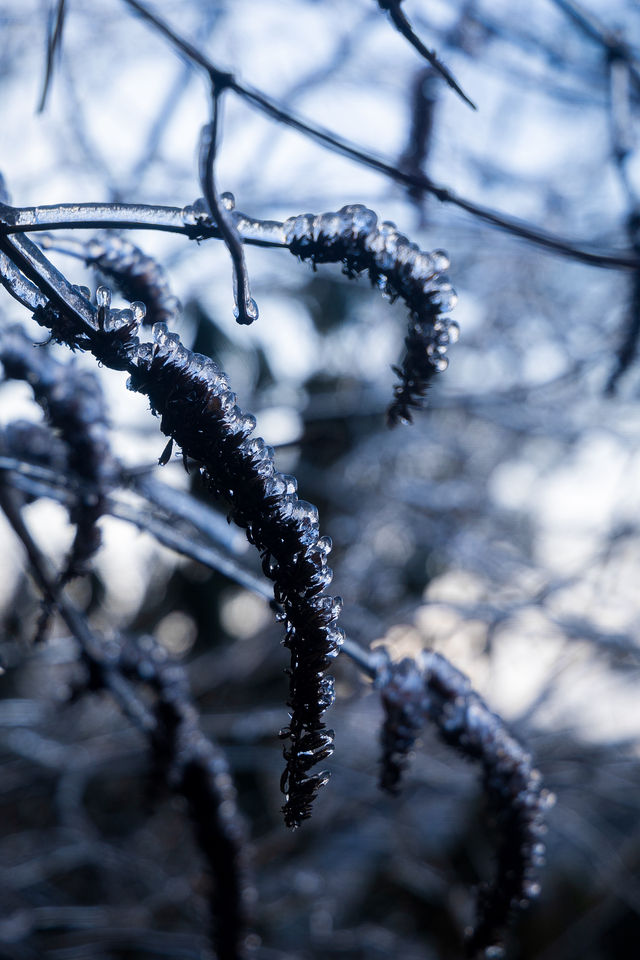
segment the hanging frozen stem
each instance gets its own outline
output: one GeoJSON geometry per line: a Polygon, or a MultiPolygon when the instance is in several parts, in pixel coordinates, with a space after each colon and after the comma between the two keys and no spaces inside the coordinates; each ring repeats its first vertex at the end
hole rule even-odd
{"type": "Polygon", "coordinates": [[[212,92],[212,121],[203,127],[200,144],[199,161],[199,176],[209,213],[219,227],[220,233],[232,259],[234,280],[235,313],[238,323],[248,325],[258,318],[258,308],[251,296],[242,243],[230,214],[234,204],[232,195],[224,194],[219,198],[216,188],[214,176],[214,166],[217,148],[218,112],[218,102],[221,92],[220,88],[214,88],[212,92]]]}
{"type": "Polygon", "coordinates": [[[377,286],[391,299],[401,297],[409,308],[410,316],[402,364],[393,368],[400,380],[394,388],[394,398],[388,410],[389,426],[412,421],[412,409],[420,407],[434,375],[448,367],[447,347],[458,339],[459,326],[445,316],[455,305],[457,297],[444,272],[450,264],[444,251],[423,252],[390,222],[379,222],[376,213],[360,204],[352,204],[333,212],[317,215],[307,214],[289,218],[282,226],[282,235],[292,254],[313,263],[342,262],[345,275],[352,277],[367,271],[373,285],[377,286]]]}
{"type": "MultiPolygon", "coordinates": [[[[445,274],[450,262],[442,251],[423,252],[390,222],[380,222],[376,214],[361,204],[348,205],[335,212],[294,216],[283,222],[254,219],[233,209],[233,198],[227,193],[218,198],[214,187],[212,169],[216,124],[210,124],[205,130],[201,146],[201,173],[210,194],[209,201],[200,199],[180,212],[168,207],[161,214],[168,229],[173,229],[179,213],[182,232],[199,239],[222,234],[222,224],[230,226],[230,236],[239,249],[242,273],[235,273],[237,290],[239,283],[246,296],[237,298],[239,312],[243,303],[250,309],[244,321],[239,313],[238,320],[247,324],[257,317],[257,307],[249,295],[242,251],[242,243],[286,247],[295,255],[313,263],[342,263],[344,273],[351,278],[366,272],[374,284],[391,299],[402,297],[410,311],[404,358],[394,369],[399,378],[388,413],[389,425],[411,421],[413,409],[421,407],[434,375],[448,367],[447,349],[459,336],[459,327],[446,316],[455,306],[457,297],[445,274]],[[218,204],[217,222],[213,222],[209,208],[218,204]]],[[[12,255],[30,251],[28,266],[51,270],[47,261],[34,255],[39,249],[26,237],[9,233],[0,238],[0,247],[12,255]]],[[[35,225],[44,222],[38,210],[26,212],[11,210],[11,217],[35,225]]],[[[81,303],[77,314],[83,315],[87,304],[81,303]]],[[[67,226],[74,222],[72,218],[65,221],[67,226]]]]}

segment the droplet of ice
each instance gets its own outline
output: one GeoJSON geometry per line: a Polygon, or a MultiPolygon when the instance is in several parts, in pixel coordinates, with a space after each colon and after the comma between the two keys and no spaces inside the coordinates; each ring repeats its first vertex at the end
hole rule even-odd
{"type": "Polygon", "coordinates": [[[417,281],[421,280],[425,281],[431,278],[435,271],[434,261],[431,255],[423,252],[419,252],[414,255],[411,267],[411,276],[417,281]]]}
{"type": "Polygon", "coordinates": [[[377,216],[374,211],[361,204],[351,204],[343,207],[339,212],[345,216],[350,218],[352,223],[351,232],[357,236],[362,236],[367,235],[376,229],[378,220],[377,216]]]}
{"type": "Polygon", "coordinates": [[[129,325],[133,322],[133,312],[129,309],[125,309],[121,310],[110,310],[108,320],[105,325],[108,329],[113,330],[129,325]]]}
{"type": "Polygon", "coordinates": [[[448,329],[449,339],[450,343],[455,343],[458,341],[460,334],[460,329],[459,324],[455,321],[450,321],[448,329]]]}
{"type": "Polygon", "coordinates": [[[143,302],[139,301],[135,301],[130,304],[133,317],[138,324],[142,323],[146,315],[146,306],[143,302]]]}
{"type": "Polygon", "coordinates": [[[332,547],[332,542],[331,537],[327,536],[322,536],[317,542],[316,546],[316,550],[320,552],[324,555],[328,555],[331,551],[332,547]]]}
{"type": "Polygon", "coordinates": [[[111,303],[111,292],[109,288],[101,285],[96,289],[96,302],[99,307],[109,308],[111,303]]]}
{"type": "Polygon", "coordinates": [[[319,521],[317,508],[312,504],[302,500],[298,500],[293,507],[293,514],[298,522],[307,521],[313,525],[317,525],[319,521]]]}
{"type": "Polygon", "coordinates": [[[244,414],[241,418],[241,422],[242,430],[248,434],[254,430],[256,426],[256,418],[251,414],[244,414]]]}
{"type": "Polygon", "coordinates": [[[449,283],[442,283],[437,288],[435,292],[432,296],[432,301],[440,306],[441,312],[446,313],[454,308],[458,300],[457,295],[449,283]]]}
{"type": "Polygon", "coordinates": [[[256,302],[252,297],[248,297],[245,303],[245,308],[247,315],[252,320],[257,320],[259,316],[259,311],[258,306],[256,302]]]}
{"type": "Polygon", "coordinates": [[[285,484],[285,491],[287,495],[292,495],[297,493],[297,480],[295,476],[289,475],[281,475],[282,478],[285,484]]]}
{"type": "Polygon", "coordinates": [[[267,496],[276,497],[281,497],[285,491],[285,486],[281,476],[277,474],[268,480],[265,487],[267,496]]]}
{"type": "MultiPolygon", "coordinates": [[[[322,236],[327,240],[331,240],[337,238],[340,234],[343,223],[343,219],[336,213],[326,213],[319,218],[318,231],[318,236],[322,236]]],[[[314,225],[314,235],[315,233],[315,223],[314,225]]]]}
{"type": "Polygon", "coordinates": [[[450,267],[450,261],[446,251],[439,249],[432,252],[430,256],[434,270],[439,273],[447,271],[450,267]]]}
{"type": "Polygon", "coordinates": [[[152,328],[152,333],[154,341],[159,345],[163,345],[168,334],[168,328],[166,323],[162,322],[156,322],[152,328]]]}

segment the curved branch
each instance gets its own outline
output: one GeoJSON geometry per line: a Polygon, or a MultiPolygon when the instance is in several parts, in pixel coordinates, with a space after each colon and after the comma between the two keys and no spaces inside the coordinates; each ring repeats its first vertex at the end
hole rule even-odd
{"type": "Polygon", "coordinates": [[[47,234],[39,240],[44,249],[49,249],[79,258],[103,276],[112,280],[119,292],[130,301],[142,301],[146,308],[144,323],[149,326],[156,322],[173,323],[181,312],[180,301],[173,294],[164,268],[152,257],[147,255],[133,243],[121,237],[109,236],[84,242],[71,238],[61,242],[47,234]]]}
{"type": "Polygon", "coordinates": [[[232,218],[229,214],[233,206],[233,197],[229,194],[218,197],[214,176],[214,166],[217,150],[217,145],[220,89],[214,88],[212,92],[212,119],[203,129],[201,134],[199,160],[199,177],[210,215],[215,219],[222,238],[229,252],[233,266],[234,295],[236,303],[236,318],[239,324],[248,325],[258,318],[258,308],[251,296],[245,259],[242,244],[232,218]]]}
{"type": "MultiPolygon", "coordinates": [[[[61,438],[67,451],[69,468],[91,489],[90,493],[80,493],[70,512],[70,518],[76,527],[76,535],[64,566],[59,576],[59,587],[87,572],[90,561],[101,544],[101,534],[97,525],[104,511],[107,493],[115,484],[119,475],[119,467],[110,449],[105,401],[98,380],[92,372],[79,369],[74,365],[60,363],[42,349],[34,350],[32,342],[18,326],[0,332],[0,359],[6,379],[25,380],[31,387],[35,398],[42,408],[48,421],[61,438]]],[[[46,610],[37,634],[41,637],[47,625],[48,615],[46,610]]]]}

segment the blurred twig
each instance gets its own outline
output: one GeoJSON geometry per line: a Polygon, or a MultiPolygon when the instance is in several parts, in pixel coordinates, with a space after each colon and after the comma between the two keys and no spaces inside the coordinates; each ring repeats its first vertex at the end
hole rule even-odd
{"type": "Polygon", "coordinates": [[[57,6],[54,14],[52,9],[50,16],[45,73],[41,98],[38,107],[38,112],[43,112],[45,105],[52,77],[55,58],[60,53],[65,15],[65,0],[58,0],[57,6]]]}
{"type": "Polygon", "coordinates": [[[381,9],[387,11],[392,22],[398,31],[418,52],[446,82],[473,110],[477,110],[477,106],[473,102],[464,92],[446,66],[441,62],[433,51],[429,51],[413,30],[409,21],[402,11],[400,5],[403,0],[376,0],[381,9]]]}

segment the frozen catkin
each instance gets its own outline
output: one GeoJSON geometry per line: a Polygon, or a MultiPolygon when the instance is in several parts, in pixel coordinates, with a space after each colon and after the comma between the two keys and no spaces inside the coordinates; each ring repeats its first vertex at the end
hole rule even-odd
{"type": "Polygon", "coordinates": [[[130,388],[148,395],[154,411],[161,417],[161,430],[179,444],[185,456],[199,462],[210,490],[229,505],[231,518],[246,531],[249,539],[260,551],[264,573],[275,583],[274,596],[281,607],[286,630],[284,643],[290,652],[289,725],[282,732],[286,765],[282,780],[285,823],[296,827],[309,815],[315,794],[328,778],[327,772],[312,772],[312,768],[328,759],[333,749],[333,732],[326,729],[322,715],[334,700],[333,679],[324,673],[339,651],[343,636],[336,623],[342,601],[324,594],[333,576],[326,560],[332,543],[319,534],[317,508],[298,498],[296,479],[276,471],[273,451],[261,438],[253,437],[255,418],[240,411],[225,375],[211,358],[190,352],[162,323],[153,327],[153,343],[141,344],[129,382],[130,388]]]}
{"type": "Polygon", "coordinates": [[[150,688],[154,697],[153,709],[155,724],[149,733],[154,765],[154,777],[185,798],[199,848],[208,866],[212,881],[208,897],[212,923],[211,938],[218,960],[242,960],[248,953],[247,940],[255,899],[255,893],[248,861],[246,828],[237,807],[236,792],[224,753],[216,744],[204,735],[200,727],[198,712],[191,700],[185,671],[179,664],[170,662],[163,649],[148,637],[135,644],[129,642],[122,645],[108,665],[108,669],[117,669],[128,679],[150,688]]]}
{"type": "Polygon", "coordinates": [[[105,278],[105,282],[111,281],[122,295],[131,302],[140,301],[145,304],[146,311],[143,322],[150,326],[157,322],[165,322],[170,326],[174,323],[181,310],[180,302],[172,293],[167,275],[163,267],[153,258],[145,253],[132,242],[120,237],[107,237],[103,239],[93,239],[86,244],[84,258],[87,265],[93,267],[105,278]]]}
{"type": "Polygon", "coordinates": [[[483,783],[498,835],[497,862],[494,882],[480,887],[476,927],[468,934],[467,947],[470,957],[495,958],[502,957],[504,934],[510,918],[539,894],[540,887],[535,875],[544,858],[544,815],[554,802],[554,796],[543,788],[540,773],[533,766],[532,757],[507,730],[503,722],[471,687],[470,681],[442,656],[432,651],[424,651],[418,661],[407,659],[395,663],[382,649],[376,679],[385,712],[382,737],[383,747],[383,784],[395,788],[408,750],[423,727],[429,722],[435,724],[441,738],[464,756],[481,763],[483,783]]]}
{"type": "Polygon", "coordinates": [[[69,471],[68,452],[64,441],[54,433],[48,425],[20,419],[11,421],[0,432],[0,454],[25,463],[55,471],[58,476],[66,477],[69,471]]]}
{"type": "Polygon", "coordinates": [[[232,520],[246,531],[248,539],[260,551],[264,574],[274,582],[274,595],[285,623],[285,646],[290,650],[289,691],[290,722],[283,730],[285,768],[280,785],[285,796],[283,810],[286,826],[297,827],[310,815],[314,798],[330,776],[326,770],[313,770],[333,753],[333,731],[325,729],[324,712],[334,701],[334,679],[325,672],[338,653],[345,636],[336,623],[343,602],[324,593],[333,578],[327,560],[332,541],[319,533],[317,508],[298,498],[296,479],[276,471],[273,449],[253,434],[256,418],[241,411],[225,374],[211,358],[189,351],[163,323],[152,327],[152,342],[140,343],[136,328],[144,313],[144,304],[131,304],[131,310],[111,310],[109,290],[97,288],[98,324],[95,330],[78,335],[61,312],[51,305],[34,310],[34,319],[51,330],[53,337],[89,351],[105,365],[130,372],[129,388],[148,396],[153,411],[161,418],[161,430],[181,447],[184,457],[197,462],[212,493],[227,502],[232,520]]]}
{"type": "Polygon", "coordinates": [[[448,367],[447,348],[458,339],[459,326],[445,316],[455,305],[457,297],[444,273],[449,267],[448,257],[441,251],[423,252],[390,222],[379,222],[376,214],[362,205],[353,203],[334,212],[317,215],[306,214],[291,218],[284,222],[282,230],[285,241],[292,253],[313,263],[342,262],[345,275],[352,277],[367,271],[372,283],[392,299],[402,298],[410,310],[408,331],[405,340],[405,354],[400,365],[393,368],[399,379],[394,388],[393,400],[388,410],[388,421],[390,425],[411,421],[413,409],[421,406],[433,376],[448,367]]]}
{"type": "Polygon", "coordinates": [[[54,359],[47,350],[35,346],[17,326],[0,333],[0,356],[5,378],[26,381],[30,386],[49,423],[66,447],[68,467],[79,484],[75,506],[71,509],[70,518],[76,527],[76,534],[63,570],[60,575],[60,585],[87,572],[90,561],[102,542],[97,524],[104,512],[106,496],[119,477],[118,465],[110,450],[106,405],[98,379],[92,372],[79,369],[75,363],[63,364],[54,359]]]}

